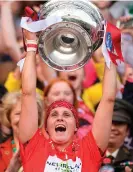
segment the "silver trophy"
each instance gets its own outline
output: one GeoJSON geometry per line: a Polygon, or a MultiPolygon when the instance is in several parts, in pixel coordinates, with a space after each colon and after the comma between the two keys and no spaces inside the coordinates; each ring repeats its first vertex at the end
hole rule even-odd
{"type": "Polygon", "coordinates": [[[40,19],[46,19],[51,16],[53,17],[55,16],[61,18],[61,21],[49,26],[45,30],[40,33],[39,37],[38,50],[40,55],[47,65],[48,65],[54,69],[60,71],[73,71],[84,66],[87,61],[91,58],[92,54],[102,43],[104,31],[103,21],[104,21],[103,17],[96,6],[91,3],[87,0],[51,0],[41,6],[40,13],[40,19]]]}

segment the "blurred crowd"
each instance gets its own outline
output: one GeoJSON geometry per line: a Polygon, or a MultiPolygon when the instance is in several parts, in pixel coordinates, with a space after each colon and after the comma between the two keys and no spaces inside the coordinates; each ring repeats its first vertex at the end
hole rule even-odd
{"type": "MultiPolygon", "coordinates": [[[[38,13],[40,5],[45,3],[42,1],[0,1],[0,172],[3,172],[9,169],[16,164],[20,165],[18,161],[18,155],[14,153],[19,149],[19,145],[17,137],[18,131],[18,126],[21,110],[21,104],[17,104],[21,96],[21,73],[17,63],[19,60],[25,57],[25,51],[23,43],[23,34],[20,25],[21,17],[24,16],[24,8],[28,6],[32,7],[38,13]]],[[[82,138],[90,131],[95,116],[95,112],[102,97],[102,85],[104,70],[104,59],[102,53],[101,47],[94,52],[93,56],[84,67],[73,72],[58,72],[47,66],[43,61],[39,54],[36,55],[37,62],[36,66],[37,72],[36,92],[38,93],[38,109],[40,113],[39,122],[39,126],[42,126],[45,122],[45,118],[43,115],[44,106],[46,107],[56,100],[66,100],[74,105],[78,112],[79,124],[80,126],[77,132],[77,137],[82,138]]],[[[106,153],[106,159],[108,156],[111,161],[103,160],[103,166],[108,162],[116,167],[116,172],[125,171],[122,164],[126,162],[133,165],[133,55],[133,27],[121,28],[124,38],[124,46],[122,51],[124,56],[125,63],[121,62],[117,67],[117,89],[111,133],[108,146],[106,153]]],[[[133,17],[133,1],[92,1],[100,10],[106,20],[111,23],[117,26],[119,21],[126,22],[133,17]]],[[[104,121],[100,122],[104,125],[104,121]]],[[[19,171],[22,171],[21,167],[19,171]]],[[[14,168],[13,172],[15,172],[14,168]]]]}

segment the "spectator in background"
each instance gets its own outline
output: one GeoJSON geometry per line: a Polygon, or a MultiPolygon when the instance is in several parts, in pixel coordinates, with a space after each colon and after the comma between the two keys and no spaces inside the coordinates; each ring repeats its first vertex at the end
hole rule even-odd
{"type": "Polygon", "coordinates": [[[106,157],[110,157],[112,160],[112,164],[115,168],[115,172],[123,172],[125,171],[124,168],[121,163],[125,163],[129,161],[132,162],[133,162],[133,149],[130,149],[130,150],[126,147],[124,145],[124,141],[126,137],[127,136],[128,136],[131,131],[132,134],[133,120],[133,106],[127,102],[121,99],[116,99],[114,107],[114,111],[113,115],[111,132],[108,147],[106,153],[106,157]]]}
{"type": "Polygon", "coordinates": [[[103,9],[108,8],[112,5],[113,2],[108,0],[106,1],[92,1],[92,3],[94,3],[99,9],[103,9]]]}
{"type": "MultiPolygon", "coordinates": [[[[20,91],[21,89],[21,75],[20,68],[17,66],[15,70],[10,72],[9,73],[5,82],[4,85],[8,91],[9,92],[20,91]]],[[[42,72],[42,67],[40,63],[42,63],[40,58],[39,55],[36,55],[37,63],[36,61],[37,75],[37,85],[36,83],[37,87],[36,89],[37,93],[38,93],[42,96],[43,96],[44,84],[45,79],[42,72]]],[[[23,59],[25,56],[25,51],[22,56],[23,59]]]]}
{"type": "MultiPolygon", "coordinates": [[[[84,98],[82,101],[83,96],[82,98],[84,92],[83,83],[85,77],[85,73],[84,68],[81,68],[77,70],[72,72],[59,72],[59,76],[62,78],[64,78],[68,80],[72,85],[75,90],[78,101],[82,103],[80,104],[84,104],[85,107],[87,105],[88,110],[92,112],[93,113],[95,112],[94,107],[94,102],[97,101],[97,97],[99,102],[100,98],[99,100],[99,94],[95,94],[95,96],[93,95],[96,90],[94,86],[94,89],[93,86],[89,88],[91,89],[91,90],[88,97],[87,102],[84,98]],[[89,96],[91,97],[91,96],[95,99],[91,99],[91,98],[89,99],[89,96]]],[[[100,97],[101,99],[101,96],[100,97]]]]}
{"type": "Polygon", "coordinates": [[[8,92],[6,88],[2,85],[0,83],[0,102],[2,98],[7,92],[8,92]]]}
{"type": "Polygon", "coordinates": [[[108,0],[106,1],[92,1],[92,3],[94,3],[100,10],[100,11],[102,14],[105,20],[109,21],[110,22],[113,24],[115,24],[115,22],[116,22],[111,14],[109,9],[112,7],[115,2],[108,0]]]}
{"type": "Polygon", "coordinates": [[[59,72],[59,76],[68,80],[69,80],[69,81],[72,85],[75,90],[77,98],[78,99],[80,99],[81,98],[82,90],[83,89],[82,86],[83,81],[85,77],[84,68],[81,68],[75,71],[69,72],[59,72]]]}
{"type": "Polygon", "coordinates": [[[123,84],[125,84],[126,78],[128,75],[132,75],[133,61],[133,55],[132,57],[133,51],[133,32],[132,23],[131,21],[129,25],[128,23],[128,27],[124,27],[124,23],[128,22],[131,18],[131,16],[127,15],[129,16],[124,16],[119,19],[119,23],[122,22],[123,24],[119,26],[121,29],[122,34],[121,35],[121,41],[122,51],[125,63],[121,63],[117,68],[118,68],[118,71],[122,79],[123,84]]]}
{"type": "Polygon", "coordinates": [[[0,73],[4,74],[0,76],[0,82],[3,83],[4,83],[6,79],[9,72],[13,70],[14,70],[16,63],[17,62],[22,58],[23,46],[23,41],[22,30],[20,26],[20,19],[22,16],[24,12],[24,7],[29,4],[30,5],[38,5],[41,3],[45,3],[43,2],[30,2],[26,1],[21,2],[15,1],[0,1],[0,10],[1,16],[0,21],[1,25],[0,32],[0,37],[1,41],[0,42],[0,73]]]}
{"type": "MultiPolygon", "coordinates": [[[[96,79],[94,83],[93,81],[93,84],[87,88],[86,87],[83,91],[82,97],[85,103],[88,107],[89,108],[92,110],[92,108],[94,113],[95,111],[95,110],[102,96],[102,84],[104,73],[104,67],[105,65],[104,58],[103,56],[101,47],[99,48],[95,51],[91,60],[91,64],[93,60],[93,69],[95,70],[96,74],[96,79]]],[[[122,97],[121,89],[123,88],[123,84],[122,86],[121,81],[119,77],[119,75],[117,72],[117,92],[116,96],[120,98],[122,97]]],[[[91,79],[91,75],[90,78],[88,76],[88,80],[91,79]]],[[[90,72],[91,74],[91,71],[90,72]]]]}
{"type": "Polygon", "coordinates": [[[132,172],[132,169],[128,166],[125,167],[125,172],[132,172]]]}
{"type": "MultiPolygon", "coordinates": [[[[10,129],[5,126],[1,124],[1,120],[0,121],[0,143],[2,143],[8,139],[11,135],[12,134],[10,129]]],[[[2,85],[0,83],[0,106],[2,104],[2,100],[3,96],[7,93],[7,89],[2,85]]],[[[2,111],[1,107],[0,110],[0,119],[1,119],[2,111]]]]}
{"type": "MultiPolygon", "coordinates": [[[[0,154],[1,152],[0,161],[0,172],[3,172],[8,169],[10,172],[11,168],[13,172],[18,172],[18,168],[19,169],[21,164],[19,160],[19,154],[17,154],[18,149],[19,151],[19,148],[18,133],[19,135],[18,126],[20,118],[21,108],[21,93],[19,92],[14,92],[12,93],[7,93],[2,99],[1,109],[1,113],[0,120],[2,125],[10,130],[12,130],[12,135],[5,140],[0,144],[0,154]],[[13,159],[13,160],[10,159],[14,158],[13,159]]],[[[39,112],[39,126],[42,127],[43,123],[44,123],[42,111],[42,103],[39,97],[37,99],[38,110],[39,112]]]]}
{"type": "MultiPolygon", "coordinates": [[[[127,79],[126,77],[126,81],[123,92],[123,99],[132,105],[133,105],[133,77],[130,75],[127,79]]],[[[127,138],[126,136],[125,143],[125,145],[129,148],[133,148],[133,136],[129,134],[127,138]]]]}
{"type": "Polygon", "coordinates": [[[122,77],[121,76],[122,80],[122,82],[125,86],[127,80],[129,79],[133,79],[133,68],[128,64],[126,64],[125,67],[125,71],[122,77]]]}
{"type": "Polygon", "coordinates": [[[1,157],[0,160],[0,171],[2,171],[2,172],[6,170],[10,163],[11,157],[12,159],[13,153],[14,153],[19,149],[18,134],[18,125],[20,114],[21,109],[20,98],[20,93],[13,93],[11,94],[9,93],[3,97],[1,107],[2,110],[1,115],[1,122],[3,126],[5,126],[10,129],[13,130],[13,135],[9,137],[6,141],[0,144],[1,157]],[[4,153],[7,152],[7,154],[4,153]]]}
{"type": "Polygon", "coordinates": [[[18,4],[12,1],[1,1],[0,4],[0,11],[1,15],[0,22],[1,27],[0,30],[0,34],[2,35],[1,40],[2,46],[0,46],[1,47],[3,46],[4,48],[2,52],[0,49],[0,73],[2,73],[2,75],[0,77],[0,82],[3,83],[4,83],[6,79],[9,72],[13,70],[14,70],[16,64],[15,63],[19,61],[21,57],[21,53],[17,40],[17,33],[15,29],[13,14],[15,8],[16,6],[19,10],[18,6],[15,5],[18,4]],[[14,8],[12,9],[13,6],[14,8]],[[13,5],[14,3],[14,6],[13,5]]]}
{"type": "Polygon", "coordinates": [[[124,14],[129,15],[130,13],[130,12],[126,14],[126,13],[126,9],[131,8],[129,7],[133,7],[133,2],[131,1],[121,1],[123,2],[118,1],[116,2],[111,6],[109,10],[112,17],[117,20],[118,19],[123,16],[126,15],[124,14]]]}
{"type": "Polygon", "coordinates": [[[18,62],[20,60],[21,56],[21,52],[17,41],[17,37],[13,18],[13,12],[19,9],[18,6],[19,3],[17,2],[9,1],[11,2],[7,1],[2,1],[0,2],[1,8],[1,30],[3,38],[3,42],[5,46],[6,50],[5,54],[9,54],[9,56],[14,60],[12,61],[18,62]],[[7,19],[8,17],[8,21],[7,19]]]}
{"type": "MultiPolygon", "coordinates": [[[[102,54],[101,47],[99,47],[93,54],[91,61],[89,63],[91,62],[93,66],[93,70],[94,69],[96,74],[96,78],[92,85],[87,88],[84,89],[83,92],[82,96],[83,100],[87,106],[89,108],[94,112],[95,112],[95,108],[99,102],[101,98],[102,94],[102,83],[104,72],[104,59],[102,54]]],[[[90,79],[91,81],[91,76],[90,74],[90,77],[86,78],[89,80],[90,79]]],[[[91,70],[90,73],[91,74],[91,70]]]]}
{"type": "Polygon", "coordinates": [[[44,100],[46,104],[46,106],[48,106],[52,103],[57,100],[65,100],[69,102],[75,106],[76,108],[77,106],[77,100],[75,91],[73,87],[70,83],[70,82],[64,79],[60,78],[55,78],[57,79],[53,79],[47,86],[44,91],[44,100]]]}

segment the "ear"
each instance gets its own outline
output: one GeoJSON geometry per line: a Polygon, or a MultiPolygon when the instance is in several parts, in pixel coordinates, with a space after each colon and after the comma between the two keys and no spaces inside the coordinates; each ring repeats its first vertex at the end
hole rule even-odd
{"type": "Polygon", "coordinates": [[[46,97],[44,97],[44,107],[47,106],[48,106],[48,101],[46,97]]]}
{"type": "Polygon", "coordinates": [[[49,135],[47,129],[46,127],[46,129],[42,128],[42,130],[43,134],[46,139],[49,139],[49,135]]]}
{"type": "Polygon", "coordinates": [[[78,128],[76,126],[75,131],[76,133],[78,129],[78,128]]]}
{"type": "Polygon", "coordinates": [[[130,130],[128,126],[126,136],[129,136],[130,132],[130,130]]]}

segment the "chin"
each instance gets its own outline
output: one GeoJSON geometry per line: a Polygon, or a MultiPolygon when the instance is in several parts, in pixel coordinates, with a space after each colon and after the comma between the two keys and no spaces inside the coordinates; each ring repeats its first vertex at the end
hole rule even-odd
{"type": "Polygon", "coordinates": [[[69,141],[68,140],[66,137],[57,137],[52,139],[55,143],[59,144],[63,144],[69,141]]]}
{"type": "Polygon", "coordinates": [[[115,139],[110,139],[108,145],[114,145],[116,143],[115,139]]]}
{"type": "Polygon", "coordinates": [[[16,127],[14,129],[13,127],[13,132],[17,137],[19,133],[19,131],[17,127],[16,127]]]}

